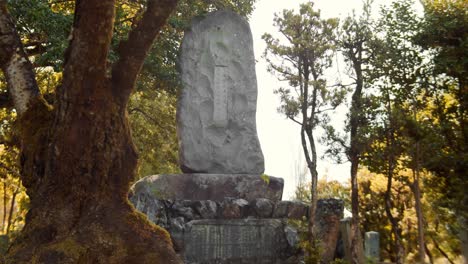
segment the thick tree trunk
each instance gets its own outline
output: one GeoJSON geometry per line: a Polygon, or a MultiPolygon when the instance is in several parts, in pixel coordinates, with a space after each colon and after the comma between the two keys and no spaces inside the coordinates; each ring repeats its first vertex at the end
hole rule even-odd
{"type": "MultiPolygon", "coordinates": [[[[137,155],[131,139],[126,110],[129,95],[144,58],[154,38],[175,5],[175,1],[161,0],[150,0],[140,24],[135,27],[120,53],[120,60],[114,70],[122,75],[115,77],[123,81],[116,82],[114,76],[108,76],[107,59],[113,28],[115,0],[77,0],[72,38],[67,54],[62,85],[57,90],[57,103],[52,110],[40,96],[32,96],[38,85],[27,85],[25,89],[30,90],[24,98],[19,94],[15,106],[26,106],[20,117],[22,152],[22,179],[31,200],[31,208],[27,215],[24,230],[8,251],[6,263],[51,263],[180,263],[173,249],[169,235],[166,231],[150,223],[145,216],[136,212],[126,199],[129,185],[135,174],[137,155]],[[133,49],[138,56],[130,55],[133,49]],[[123,73],[125,67],[129,71],[123,73]]],[[[2,40],[0,48],[1,67],[7,74],[11,59],[5,55],[12,44],[2,40]]],[[[18,60],[26,64],[24,72],[20,72],[16,80],[29,80],[32,73],[26,57],[18,60]]],[[[3,0],[0,20],[0,30],[5,31],[1,19],[8,16],[3,0]]],[[[15,93],[14,87],[24,87],[11,78],[10,92],[15,93]]],[[[15,40],[15,30],[10,30],[15,40]]]]}

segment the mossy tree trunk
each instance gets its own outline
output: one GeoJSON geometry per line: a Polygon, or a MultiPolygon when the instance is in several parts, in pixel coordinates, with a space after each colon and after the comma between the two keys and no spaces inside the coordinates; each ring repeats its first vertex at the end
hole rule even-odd
{"type": "Polygon", "coordinates": [[[154,39],[170,13],[175,7],[177,1],[163,0],[149,0],[143,16],[130,33],[128,39],[118,47],[119,60],[110,67],[107,57],[112,36],[116,0],[76,0],[75,16],[71,39],[65,58],[63,81],[56,91],[56,105],[50,106],[43,100],[36,83],[31,64],[26,57],[6,6],[6,1],[0,1],[0,65],[4,73],[19,116],[22,151],[22,179],[31,200],[31,208],[27,215],[26,224],[20,236],[10,248],[6,260],[9,263],[180,263],[173,250],[168,233],[149,223],[145,217],[134,211],[126,198],[129,185],[135,174],[137,155],[132,142],[126,111],[127,102],[144,59],[154,39]]]}

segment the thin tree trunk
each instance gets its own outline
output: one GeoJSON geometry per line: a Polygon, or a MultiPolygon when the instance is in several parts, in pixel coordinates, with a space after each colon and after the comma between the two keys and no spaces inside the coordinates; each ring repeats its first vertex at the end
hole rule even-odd
{"type": "Polygon", "coordinates": [[[385,195],[385,210],[388,218],[390,222],[391,226],[392,233],[394,237],[394,248],[396,255],[396,264],[404,264],[404,251],[402,243],[401,234],[401,230],[398,224],[397,219],[393,216],[392,211],[393,205],[391,199],[392,188],[392,184],[396,163],[394,151],[395,145],[395,141],[393,127],[393,120],[392,111],[389,99],[388,107],[388,111],[390,118],[390,122],[387,133],[386,146],[388,152],[387,163],[387,183],[385,195]]]}
{"type": "Polygon", "coordinates": [[[357,52],[358,58],[354,57],[352,59],[354,68],[356,75],[356,87],[352,97],[350,123],[350,140],[349,159],[351,163],[350,177],[351,181],[351,207],[352,211],[351,242],[351,263],[356,264],[363,263],[364,260],[362,244],[362,239],[359,224],[360,224],[359,207],[358,172],[361,150],[358,133],[361,125],[362,112],[362,95],[363,83],[364,81],[360,61],[362,61],[362,47],[360,47],[358,54],[357,52]]]}
{"type": "Polygon", "coordinates": [[[351,161],[351,203],[353,218],[352,216],[351,229],[352,236],[351,239],[351,262],[354,264],[358,264],[363,263],[364,259],[363,253],[362,240],[359,224],[360,224],[359,211],[358,185],[357,180],[357,173],[358,161],[351,161]]]}
{"type": "Polygon", "coordinates": [[[425,250],[427,253],[429,260],[430,263],[433,264],[434,262],[433,256],[432,255],[429,249],[428,248],[427,243],[424,244],[425,250]]]}
{"type": "Polygon", "coordinates": [[[441,248],[439,244],[434,237],[431,237],[431,238],[436,249],[446,258],[449,263],[454,264],[455,264],[450,258],[446,252],[441,248]]]}
{"type": "Polygon", "coordinates": [[[7,236],[8,235],[10,231],[10,229],[12,222],[14,211],[14,210],[16,199],[17,193],[18,195],[19,188],[17,188],[13,193],[11,200],[11,202],[8,219],[6,231],[7,236]]]}
{"type": "Polygon", "coordinates": [[[7,185],[5,181],[3,183],[3,212],[2,229],[2,233],[5,233],[6,223],[7,205],[7,185]]]}
{"type": "MultiPolygon", "coordinates": [[[[420,179],[419,165],[416,165],[415,171],[414,169],[413,174],[414,179],[412,188],[415,199],[415,208],[417,217],[418,239],[418,248],[420,263],[425,263],[425,259],[426,252],[424,247],[425,243],[424,234],[424,218],[422,210],[421,199],[420,187],[419,183],[420,179]]],[[[417,154],[419,152],[419,143],[417,143],[416,149],[417,154]]],[[[417,158],[420,155],[416,154],[416,163],[419,163],[417,158]]]]}

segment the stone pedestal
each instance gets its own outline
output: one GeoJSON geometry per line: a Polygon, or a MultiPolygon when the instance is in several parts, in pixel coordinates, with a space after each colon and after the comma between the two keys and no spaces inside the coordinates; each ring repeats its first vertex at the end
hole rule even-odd
{"type": "MultiPolygon", "coordinates": [[[[196,200],[164,199],[158,198],[150,192],[151,188],[148,181],[143,180],[135,185],[129,198],[137,210],[147,215],[149,220],[168,230],[171,235],[175,249],[187,263],[207,264],[254,263],[270,263],[274,264],[299,263],[302,253],[297,244],[299,240],[298,232],[292,227],[287,224],[290,219],[308,219],[309,207],[306,203],[294,201],[280,201],[263,198],[253,198],[248,200],[238,197],[227,197],[217,200],[196,200]],[[138,187],[144,182],[147,186],[138,187]]],[[[316,218],[316,222],[324,251],[323,258],[327,263],[333,259],[338,242],[339,219],[343,213],[343,201],[334,199],[325,199],[318,202],[316,218]]],[[[152,183],[158,185],[157,181],[152,183]]]]}
{"type": "Polygon", "coordinates": [[[148,176],[136,182],[132,188],[131,192],[135,192],[141,195],[145,194],[155,199],[168,200],[200,200],[223,201],[226,197],[241,198],[249,201],[258,198],[265,198],[274,201],[281,201],[284,182],[282,178],[270,177],[260,177],[260,175],[244,174],[173,174],[171,175],[156,175],[148,176]]]}

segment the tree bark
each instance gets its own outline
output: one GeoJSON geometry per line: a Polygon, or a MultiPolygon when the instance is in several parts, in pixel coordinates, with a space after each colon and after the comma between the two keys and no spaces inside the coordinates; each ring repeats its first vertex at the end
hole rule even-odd
{"type": "Polygon", "coordinates": [[[361,234],[359,224],[360,224],[359,209],[359,193],[357,177],[358,177],[358,169],[360,160],[360,156],[362,151],[361,144],[359,139],[360,135],[358,134],[361,127],[362,111],[362,92],[364,81],[362,70],[362,52],[363,48],[361,43],[357,48],[357,53],[353,52],[351,58],[356,76],[356,86],[352,98],[350,114],[350,138],[349,159],[351,163],[350,175],[351,181],[351,207],[352,211],[351,242],[351,263],[356,264],[363,263],[364,259],[361,234]]]}
{"type": "Polygon", "coordinates": [[[458,236],[459,236],[461,247],[462,259],[462,263],[464,264],[468,264],[468,220],[462,215],[460,216],[459,216],[457,220],[459,224],[460,227],[458,236]]]}
{"type": "MultiPolygon", "coordinates": [[[[309,209],[308,236],[311,249],[315,250],[317,246],[316,243],[315,218],[317,203],[317,185],[318,177],[316,169],[316,155],[315,144],[313,136],[312,125],[309,120],[314,117],[314,111],[313,109],[310,118],[308,112],[309,104],[308,100],[309,96],[309,75],[310,77],[309,67],[310,67],[304,55],[299,64],[301,65],[300,72],[302,69],[301,76],[301,91],[302,95],[301,110],[302,115],[301,132],[301,141],[304,154],[309,171],[311,174],[311,186],[310,190],[311,198],[311,203],[309,209]],[[310,146],[310,150],[308,144],[308,142],[310,146]]],[[[312,96],[312,108],[315,106],[316,98],[312,96]]]]}
{"type": "Polygon", "coordinates": [[[426,263],[426,251],[424,245],[425,245],[424,232],[424,218],[422,210],[421,197],[421,193],[419,181],[420,181],[419,155],[419,142],[416,143],[415,155],[414,157],[415,161],[413,173],[413,183],[411,189],[415,198],[415,209],[417,217],[418,239],[418,248],[419,258],[420,263],[426,263]]]}
{"type": "Polygon", "coordinates": [[[391,226],[392,233],[394,237],[394,250],[396,254],[395,259],[397,264],[404,264],[404,251],[402,243],[401,234],[401,228],[400,228],[397,220],[392,213],[393,204],[391,198],[393,177],[396,164],[395,154],[394,156],[395,141],[393,127],[393,122],[391,119],[393,119],[390,103],[388,103],[388,113],[390,114],[390,123],[387,129],[386,147],[388,152],[387,161],[387,183],[385,195],[385,210],[388,218],[390,222],[391,226]]]}
{"type": "Polygon", "coordinates": [[[5,180],[3,183],[3,211],[2,228],[2,233],[4,233],[5,232],[6,222],[7,203],[7,185],[5,180]]]}
{"type": "Polygon", "coordinates": [[[7,225],[6,232],[7,236],[9,234],[11,225],[12,225],[12,222],[14,210],[16,199],[17,194],[18,196],[19,189],[17,188],[13,193],[11,200],[10,210],[9,213],[7,225]]]}
{"type": "MultiPolygon", "coordinates": [[[[107,57],[112,36],[116,0],[77,0],[70,44],[66,54],[62,84],[56,90],[56,105],[52,108],[38,95],[33,92],[37,87],[34,80],[25,86],[30,95],[25,95],[12,88],[21,86],[24,80],[34,75],[30,66],[17,66],[23,70],[15,79],[7,78],[11,93],[20,99],[14,100],[16,109],[23,109],[20,113],[22,152],[22,179],[31,200],[31,208],[27,215],[25,227],[8,251],[5,263],[181,263],[174,252],[169,235],[166,231],[150,223],[145,216],[136,212],[127,199],[128,186],[135,175],[137,156],[131,137],[126,110],[128,99],[143,60],[159,30],[175,6],[177,1],[159,0],[150,1],[140,23],[129,35],[128,43],[137,42],[142,44],[122,49],[118,68],[130,70],[128,74],[119,77],[109,76],[107,57]],[[130,60],[126,60],[134,47],[137,53],[142,55],[130,60]],[[115,79],[123,80],[118,84],[115,79]]],[[[7,74],[10,59],[4,50],[15,46],[4,40],[0,40],[0,62],[3,70],[7,74]]],[[[12,27],[2,19],[9,16],[3,0],[0,18],[0,30],[9,29],[16,44],[20,40],[12,27]]],[[[20,47],[19,60],[27,65],[28,61],[20,47]]]]}

